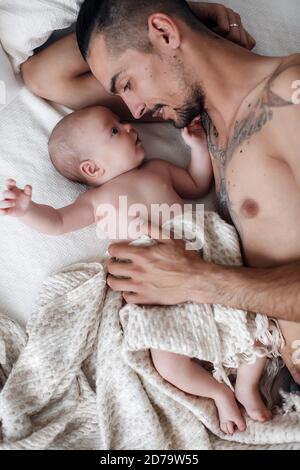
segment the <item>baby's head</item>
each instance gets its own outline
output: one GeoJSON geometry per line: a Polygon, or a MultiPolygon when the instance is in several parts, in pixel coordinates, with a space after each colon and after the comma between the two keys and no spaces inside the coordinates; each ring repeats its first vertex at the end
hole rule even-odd
{"type": "Polygon", "coordinates": [[[88,108],[72,113],[59,122],[52,133],[49,142],[49,151],[52,162],[60,174],[73,181],[93,186],[98,186],[120,175],[136,168],[143,162],[145,152],[136,132],[130,124],[122,124],[117,116],[108,109],[100,106],[88,108]]]}

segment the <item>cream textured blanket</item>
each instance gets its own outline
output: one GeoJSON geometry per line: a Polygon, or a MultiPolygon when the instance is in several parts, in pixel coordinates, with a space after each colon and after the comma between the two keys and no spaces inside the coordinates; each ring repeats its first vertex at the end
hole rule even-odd
{"type": "MultiPolygon", "coordinates": [[[[122,306],[121,296],[107,289],[105,267],[97,263],[73,265],[47,280],[41,293],[37,309],[29,321],[26,332],[6,317],[0,315],[0,417],[1,423],[0,450],[11,449],[171,449],[300,449],[300,396],[287,396],[285,412],[275,415],[271,423],[261,424],[247,420],[248,428],[244,433],[237,432],[232,436],[224,436],[219,427],[215,406],[211,400],[186,395],[162,380],[153,367],[149,353],[149,347],[166,349],[201,359],[212,359],[221,376],[226,369],[221,355],[227,351],[222,339],[222,329],[216,319],[216,312],[227,313],[227,323],[239,324],[245,314],[216,306],[213,315],[209,307],[188,304],[172,307],[152,307],[122,306]],[[203,343],[205,335],[209,335],[210,340],[203,343]]],[[[217,262],[236,264],[240,263],[237,239],[234,232],[214,214],[208,213],[205,220],[206,238],[203,255],[217,262]]],[[[251,329],[245,329],[246,344],[252,341],[251,329]]],[[[228,356],[234,362],[239,355],[234,355],[230,346],[228,356]]],[[[253,321],[253,332],[258,324],[253,321]]],[[[240,340],[235,334],[234,342],[240,340]]],[[[225,334],[234,334],[232,329],[225,334]]]]}

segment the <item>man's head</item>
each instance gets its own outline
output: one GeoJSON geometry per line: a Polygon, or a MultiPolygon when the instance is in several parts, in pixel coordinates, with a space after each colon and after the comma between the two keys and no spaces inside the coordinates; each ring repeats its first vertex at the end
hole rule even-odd
{"type": "Polygon", "coordinates": [[[186,57],[188,49],[187,37],[191,38],[191,32],[208,36],[208,31],[199,21],[184,0],[86,0],[83,4],[77,21],[77,38],[82,55],[89,64],[93,73],[108,92],[120,95],[128,106],[135,118],[139,118],[147,112],[172,120],[177,127],[184,127],[203,111],[205,98],[200,84],[196,82],[191,64],[187,65],[186,57]]]}
{"type": "Polygon", "coordinates": [[[98,186],[139,166],[144,158],[144,150],[136,132],[130,124],[122,124],[117,116],[105,107],[91,107],[72,113],[59,122],[52,133],[49,142],[49,154],[54,165],[60,174],[73,181],[92,186],[98,186]]]}

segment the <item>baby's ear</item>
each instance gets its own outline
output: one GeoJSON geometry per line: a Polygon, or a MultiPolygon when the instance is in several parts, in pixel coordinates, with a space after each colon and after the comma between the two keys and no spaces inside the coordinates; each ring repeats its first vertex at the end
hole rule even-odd
{"type": "Polygon", "coordinates": [[[99,166],[95,164],[95,162],[88,160],[89,161],[85,161],[80,164],[80,170],[83,175],[90,178],[101,177],[104,175],[105,171],[103,167],[99,167],[99,166]]]}

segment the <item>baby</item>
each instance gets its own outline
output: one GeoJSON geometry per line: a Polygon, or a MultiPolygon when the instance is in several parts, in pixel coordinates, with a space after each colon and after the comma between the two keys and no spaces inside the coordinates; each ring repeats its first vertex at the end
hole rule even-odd
{"type": "MultiPolygon", "coordinates": [[[[92,188],[80,195],[73,204],[58,210],[51,207],[37,204],[32,201],[32,190],[31,185],[19,190],[14,180],[8,180],[4,198],[0,203],[0,214],[17,217],[25,224],[40,232],[55,236],[79,230],[96,223],[99,219],[99,207],[109,204],[117,211],[122,210],[119,203],[119,196],[126,196],[128,207],[133,204],[141,204],[147,207],[150,214],[152,204],[183,205],[183,199],[199,198],[207,192],[211,184],[213,173],[206,139],[201,127],[197,122],[182,131],[182,137],[191,150],[191,160],[188,168],[184,169],[162,160],[144,161],[145,153],[142,143],[133,127],[129,124],[121,123],[118,117],[106,108],[100,107],[92,107],[70,114],[57,125],[52,134],[49,143],[49,152],[53,163],[59,172],[68,179],[88,185],[92,188]]],[[[186,393],[213,399],[218,411],[221,429],[224,433],[232,434],[237,427],[241,431],[245,431],[246,425],[238,404],[242,404],[251,418],[261,422],[271,419],[271,414],[264,404],[259,392],[259,381],[267,360],[261,357],[253,364],[243,364],[238,368],[234,394],[226,384],[217,382],[211,374],[192,358],[158,350],[151,350],[154,366],[163,378],[186,393]]],[[[118,220],[125,221],[126,213],[118,220]]]]}

